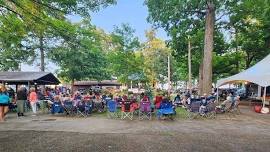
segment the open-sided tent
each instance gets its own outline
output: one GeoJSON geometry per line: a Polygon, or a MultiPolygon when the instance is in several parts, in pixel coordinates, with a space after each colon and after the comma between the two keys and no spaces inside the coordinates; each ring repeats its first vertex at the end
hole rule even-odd
{"type": "Polygon", "coordinates": [[[60,83],[60,82],[52,73],[46,72],[0,72],[0,82],[2,83],[6,83],[12,85],[21,85],[23,84],[28,85],[32,84],[41,85],[56,85],[60,83]]]}
{"type": "Polygon", "coordinates": [[[263,101],[264,99],[263,106],[265,106],[266,87],[269,86],[270,86],[270,53],[269,55],[259,62],[253,66],[248,69],[230,77],[223,79],[218,80],[217,83],[217,88],[223,85],[231,83],[247,82],[251,82],[259,85],[263,87],[264,87],[264,94],[263,101]]]}

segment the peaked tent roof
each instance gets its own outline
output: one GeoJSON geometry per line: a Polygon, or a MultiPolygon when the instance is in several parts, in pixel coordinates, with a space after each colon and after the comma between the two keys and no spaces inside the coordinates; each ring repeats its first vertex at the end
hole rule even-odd
{"type": "Polygon", "coordinates": [[[230,77],[223,79],[221,79],[217,81],[217,85],[218,87],[229,83],[240,82],[250,82],[255,83],[263,87],[270,86],[270,54],[267,56],[262,60],[253,66],[249,68],[248,69],[230,77]]]}
{"type": "Polygon", "coordinates": [[[32,85],[34,83],[42,85],[51,84],[59,84],[60,82],[52,73],[46,72],[0,72],[0,80],[1,82],[5,82],[9,84],[28,84],[29,81],[32,85]]]}

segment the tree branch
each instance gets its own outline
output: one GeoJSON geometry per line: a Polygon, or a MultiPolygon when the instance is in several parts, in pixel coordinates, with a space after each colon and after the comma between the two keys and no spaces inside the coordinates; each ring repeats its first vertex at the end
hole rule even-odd
{"type": "Polygon", "coordinates": [[[40,2],[42,1],[36,0],[31,0],[41,5],[53,10],[63,13],[65,13],[65,12],[57,8],[47,4],[40,2]]]}

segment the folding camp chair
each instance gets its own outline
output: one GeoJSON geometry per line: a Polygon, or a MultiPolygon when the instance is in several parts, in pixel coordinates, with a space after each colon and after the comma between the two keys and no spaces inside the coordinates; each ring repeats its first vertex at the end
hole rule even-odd
{"type": "Polygon", "coordinates": [[[169,102],[162,102],[160,106],[160,109],[158,109],[157,114],[158,119],[162,118],[160,117],[166,117],[164,118],[168,117],[172,120],[174,119],[173,116],[176,115],[176,111],[174,109],[173,105],[169,102]]]}
{"type": "Polygon", "coordinates": [[[149,102],[140,102],[139,118],[141,120],[145,119],[143,118],[150,120],[151,120],[152,115],[151,108],[151,103],[149,102]]]}
{"type": "Polygon", "coordinates": [[[192,119],[196,118],[199,114],[200,105],[200,101],[193,101],[195,102],[191,102],[189,106],[187,106],[187,118],[192,119]]]}
{"type": "Polygon", "coordinates": [[[52,106],[51,111],[52,114],[59,113],[63,113],[64,111],[63,107],[61,103],[62,102],[54,102],[52,106]]]}
{"type": "Polygon", "coordinates": [[[208,118],[216,118],[216,109],[215,111],[216,104],[212,101],[208,103],[206,107],[205,117],[208,118]]]}
{"type": "Polygon", "coordinates": [[[92,113],[93,107],[93,102],[91,101],[85,101],[84,104],[85,102],[84,107],[85,105],[85,110],[84,111],[85,115],[90,115],[92,113]]]}
{"type": "Polygon", "coordinates": [[[121,112],[122,110],[121,115],[121,119],[123,119],[127,118],[131,120],[133,119],[133,110],[131,104],[131,102],[129,101],[125,101],[122,103],[121,112]]]}
{"type": "Polygon", "coordinates": [[[108,102],[107,100],[107,111],[108,109],[107,114],[108,118],[118,118],[117,107],[117,102],[113,100],[109,100],[108,102]]]}
{"type": "Polygon", "coordinates": [[[75,111],[73,104],[73,102],[71,101],[64,101],[64,104],[63,105],[66,115],[73,115],[74,113],[74,109],[75,111]]]}
{"type": "Polygon", "coordinates": [[[87,117],[85,114],[85,105],[83,101],[79,100],[77,100],[76,103],[75,108],[77,116],[80,116],[87,117]]]}

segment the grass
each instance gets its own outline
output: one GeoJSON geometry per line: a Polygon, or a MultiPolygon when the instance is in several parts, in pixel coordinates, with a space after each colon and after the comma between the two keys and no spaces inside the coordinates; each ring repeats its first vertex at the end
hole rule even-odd
{"type": "MultiPolygon", "coordinates": [[[[180,107],[177,107],[176,110],[176,119],[186,119],[187,113],[187,112],[184,108],[180,107]]],[[[97,117],[107,117],[107,111],[101,113],[95,112],[90,115],[97,117]]],[[[120,116],[121,110],[121,109],[118,109],[118,113],[120,116]]],[[[155,113],[153,113],[152,116],[155,117],[155,113]]]]}
{"type": "Polygon", "coordinates": [[[187,113],[187,112],[184,108],[180,107],[177,107],[176,110],[176,118],[185,119],[186,119],[187,113]]]}

